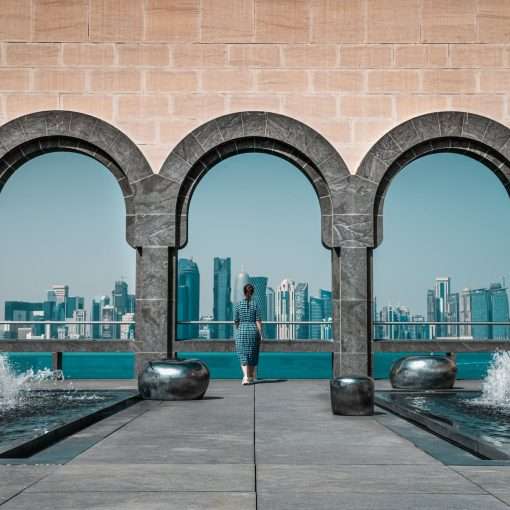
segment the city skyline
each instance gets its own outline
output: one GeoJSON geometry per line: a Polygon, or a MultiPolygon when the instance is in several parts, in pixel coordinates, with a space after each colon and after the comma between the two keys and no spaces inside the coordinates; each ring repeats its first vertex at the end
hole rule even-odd
{"type": "MultiPolygon", "coordinates": [[[[39,289],[48,287],[55,281],[67,282],[88,300],[104,292],[104,282],[124,277],[132,289],[135,281],[135,252],[126,242],[123,198],[115,178],[92,158],[71,153],[53,153],[35,158],[23,165],[3,187],[0,203],[0,230],[4,234],[0,256],[0,312],[3,317],[5,299],[37,300],[39,289]],[[93,205],[83,198],[92,194],[96,197],[93,205]]],[[[385,200],[384,242],[374,252],[374,294],[380,302],[403,303],[425,315],[426,309],[423,291],[436,274],[447,274],[471,288],[481,287],[488,281],[500,281],[509,275],[504,254],[510,250],[510,229],[504,220],[510,209],[508,195],[495,176],[480,163],[462,155],[436,154],[413,162],[393,179],[385,200]]],[[[330,254],[320,243],[320,214],[315,193],[304,177],[291,164],[272,156],[250,154],[233,157],[220,163],[202,179],[193,196],[190,209],[189,244],[178,254],[182,258],[191,256],[200,263],[204,289],[212,288],[213,268],[207,261],[215,255],[231,257],[234,274],[246,267],[254,274],[266,274],[274,283],[287,279],[307,281],[313,293],[331,286],[330,254]],[[261,187],[263,181],[272,182],[272,186],[261,187]]],[[[205,292],[200,298],[202,311],[212,310],[213,293],[205,292]]]]}
{"type": "Polygon", "coordinates": [[[0,338],[15,339],[53,338],[58,339],[82,339],[86,338],[103,339],[135,339],[135,329],[134,324],[107,324],[111,322],[121,321],[127,323],[132,323],[135,319],[136,297],[128,292],[128,283],[122,280],[116,280],[111,294],[92,297],[89,308],[85,307],[85,297],[76,295],[71,297],[69,284],[54,284],[46,292],[46,299],[38,301],[14,300],[5,300],[4,305],[4,312],[5,320],[14,322],[0,327],[0,338]],[[60,324],[36,324],[47,321],[57,322],[60,324]],[[90,321],[100,321],[104,324],[86,324],[90,321]],[[35,323],[31,325],[21,323],[27,321],[35,323]]]}
{"type": "Polygon", "coordinates": [[[440,276],[435,278],[433,287],[426,290],[427,309],[426,314],[413,313],[411,308],[403,304],[394,304],[388,303],[382,306],[377,304],[377,300],[374,301],[373,318],[375,322],[400,322],[404,325],[387,325],[375,324],[374,339],[429,339],[445,337],[457,337],[480,340],[487,339],[508,339],[510,335],[510,327],[502,324],[490,325],[427,324],[433,322],[496,322],[509,322],[509,300],[505,282],[491,282],[484,287],[474,289],[463,287],[457,291],[453,291],[452,280],[450,276],[440,276]],[[418,325],[406,326],[410,321],[418,325]]]}
{"type": "MultiPolygon", "coordinates": [[[[231,258],[214,257],[213,262],[214,269],[213,298],[213,312],[200,310],[199,297],[204,293],[200,281],[201,272],[198,264],[191,259],[180,258],[178,262],[177,281],[177,320],[182,322],[199,320],[232,321],[234,305],[244,296],[243,290],[246,284],[251,283],[254,287],[254,298],[259,308],[262,321],[331,321],[332,309],[331,303],[332,295],[331,290],[319,289],[319,296],[309,296],[309,283],[284,279],[277,285],[270,286],[268,277],[264,275],[251,275],[243,270],[233,276],[231,258]]],[[[310,338],[331,339],[332,333],[330,325],[276,325],[268,324],[264,329],[265,338],[282,340],[291,339],[306,339],[310,338]]],[[[233,327],[228,324],[216,324],[196,326],[192,324],[177,324],[177,339],[202,337],[216,339],[229,338],[233,337],[233,327]]]]}

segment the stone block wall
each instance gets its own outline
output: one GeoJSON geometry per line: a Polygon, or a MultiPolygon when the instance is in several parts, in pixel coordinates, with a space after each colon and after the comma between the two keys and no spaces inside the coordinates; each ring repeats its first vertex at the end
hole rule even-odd
{"type": "Polygon", "coordinates": [[[416,115],[441,110],[461,110],[481,114],[508,125],[510,121],[508,94],[510,87],[510,3],[506,0],[2,0],[0,31],[0,123],[30,112],[51,109],[66,109],[92,114],[117,126],[139,146],[156,173],[177,142],[196,127],[217,116],[242,110],[262,110],[286,114],[313,127],[335,146],[353,174],[370,147],[391,128],[416,115]]]}

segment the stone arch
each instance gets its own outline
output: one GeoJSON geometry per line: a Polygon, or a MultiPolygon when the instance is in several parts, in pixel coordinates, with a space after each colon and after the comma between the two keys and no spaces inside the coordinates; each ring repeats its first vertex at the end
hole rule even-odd
{"type": "Polygon", "coordinates": [[[178,248],[184,247],[187,242],[188,209],[193,192],[197,184],[207,171],[220,161],[234,155],[249,152],[263,152],[284,158],[300,169],[309,180],[317,193],[321,211],[322,243],[329,248],[341,245],[341,239],[335,232],[335,221],[339,221],[345,217],[346,208],[345,191],[351,189],[353,180],[359,180],[350,174],[345,163],[335,149],[323,136],[299,121],[279,114],[264,112],[241,112],[227,115],[214,119],[199,127],[186,136],[174,149],[163,164],[158,176],[165,181],[163,200],[168,210],[175,211],[175,226],[165,241],[178,248]]]}
{"type": "MultiPolygon", "coordinates": [[[[363,279],[358,278],[367,262],[357,256],[366,245],[370,222],[365,215],[357,212],[373,193],[374,185],[370,180],[351,174],[338,152],[323,136],[299,121],[276,113],[248,111],[230,114],[212,120],[192,131],[175,147],[163,164],[157,178],[161,181],[158,187],[160,202],[164,209],[171,213],[166,220],[168,225],[156,230],[152,242],[170,247],[169,253],[154,253],[153,258],[160,260],[159,267],[169,268],[168,292],[168,334],[167,353],[172,354],[176,347],[176,301],[175,282],[177,271],[177,250],[187,243],[188,209],[193,192],[201,177],[216,163],[235,154],[250,152],[263,152],[284,158],[301,170],[311,183],[318,196],[321,212],[321,236],[323,245],[331,249],[333,309],[333,343],[324,349],[333,354],[334,374],[352,372],[365,373],[369,370],[366,346],[366,331],[360,331],[359,324],[366,325],[366,290],[363,279]],[[360,350],[359,334],[363,338],[360,350]]],[[[280,349],[294,351],[296,342],[292,342],[285,348],[279,341],[280,349]]],[[[211,350],[224,349],[214,341],[211,350]]],[[[317,344],[310,349],[322,350],[324,346],[317,344]]]]}
{"type": "Polygon", "coordinates": [[[116,178],[124,197],[126,208],[126,240],[133,247],[140,246],[141,237],[136,226],[139,219],[143,219],[145,214],[152,211],[143,194],[148,182],[154,174],[143,155],[134,143],[124,134],[113,126],[95,117],[81,113],[69,111],[55,110],[32,113],[12,120],[0,127],[0,190],[11,175],[25,162],[44,153],[58,151],[72,151],[87,155],[102,163],[116,178]]]}
{"type": "Polygon", "coordinates": [[[383,215],[384,199],[392,178],[407,165],[414,160],[429,154],[441,152],[454,152],[466,155],[482,162],[497,175],[510,194],[510,129],[492,119],[472,113],[452,111],[444,111],[422,115],[404,122],[387,133],[373,146],[362,161],[357,171],[357,175],[373,183],[374,192],[366,204],[366,213],[370,214],[373,225],[369,247],[376,247],[383,241],[383,215]]]}

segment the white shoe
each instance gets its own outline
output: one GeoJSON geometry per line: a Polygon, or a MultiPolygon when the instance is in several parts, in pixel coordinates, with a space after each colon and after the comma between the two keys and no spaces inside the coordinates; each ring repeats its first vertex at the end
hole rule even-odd
{"type": "Polygon", "coordinates": [[[242,381],[242,385],[246,385],[250,384],[250,382],[248,378],[247,377],[243,377],[242,381]]]}

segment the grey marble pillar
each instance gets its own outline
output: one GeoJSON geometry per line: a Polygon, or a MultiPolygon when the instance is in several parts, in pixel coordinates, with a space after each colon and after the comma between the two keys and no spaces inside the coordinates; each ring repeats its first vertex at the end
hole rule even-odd
{"type": "Polygon", "coordinates": [[[335,377],[348,374],[370,375],[371,369],[371,356],[370,347],[371,335],[370,331],[371,325],[371,249],[366,247],[343,247],[332,249],[333,293],[333,332],[336,344],[333,356],[333,371],[335,377]]]}
{"type": "Polygon", "coordinates": [[[160,359],[174,355],[175,327],[175,285],[177,261],[177,249],[170,247],[151,246],[137,248],[136,263],[136,339],[142,341],[144,346],[143,351],[137,354],[136,369],[138,373],[143,367],[144,363],[152,359],[160,359]]]}

